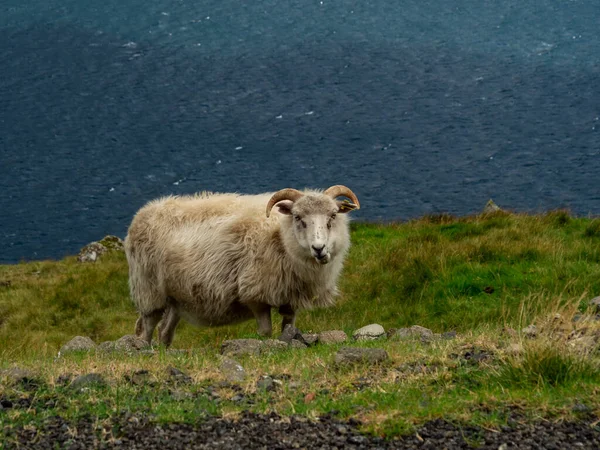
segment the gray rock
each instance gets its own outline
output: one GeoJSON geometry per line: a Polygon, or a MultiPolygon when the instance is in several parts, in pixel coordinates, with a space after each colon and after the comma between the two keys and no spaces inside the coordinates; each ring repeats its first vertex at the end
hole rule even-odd
{"type": "Polygon", "coordinates": [[[5,377],[10,384],[24,383],[35,379],[35,374],[29,370],[16,367],[11,369],[0,370],[0,377],[5,377]]]}
{"type": "Polygon", "coordinates": [[[259,339],[235,339],[233,340],[227,340],[222,343],[221,348],[221,354],[231,356],[256,355],[260,354],[262,343],[259,339]]]}
{"type": "Polygon", "coordinates": [[[324,331],[318,334],[318,342],[326,345],[331,344],[344,343],[348,338],[345,332],[340,330],[330,330],[328,331],[324,331]]]}
{"type": "Polygon", "coordinates": [[[100,374],[94,373],[89,373],[91,374],[81,375],[75,378],[71,383],[69,387],[73,389],[80,390],[92,386],[103,386],[106,384],[104,378],[100,374]]]}
{"type": "Polygon", "coordinates": [[[280,340],[272,339],[267,339],[263,341],[262,342],[260,348],[260,352],[267,351],[274,351],[285,350],[289,348],[289,344],[285,342],[280,340]]]}
{"type": "Polygon", "coordinates": [[[457,336],[457,332],[455,331],[448,331],[450,332],[445,332],[441,334],[441,338],[445,340],[452,340],[456,338],[457,336]]]}
{"type": "Polygon", "coordinates": [[[431,330],[418,325],[414,325],[409,328],[390,329],[387,334],[389,339],[395,340],[412,339],[419,338],[425,341],[431,340],[434,336],[434,334],[431,330]]]}
{"type": "Polygon", "coordinates": [[[287,324],[284,329],[282,333],[278,339],[281,341],[285,342],[289,345],[293,339],[298,339],[296,340],[302,339],[302,335],[301,333],[297,328],[290,324],[287,324]]]}
{"type": "Polygon", "coordinates": [[[502,210],[491,198],[486,204],[483,210],[483,213],[486,214],[497,212],[502,210]]]}
{"type": "Polygon", "coordinates": [[[130,375],[125,375],[125,379],[129,382],[134,385],[145,385],[149,384],[150,380],[150,374],[148,370],[142,369],[136,371],[130,375]]]}
{"type": "Polygon", "coordinates": [[[317,344],[319,335],[315,333],[303,333],[302,336],[304,342],[307,346],[311,346],[317,344]]]}
{"type": "Polygon", "coordinates": [[[258,380],[256,385],[258,390],[267,391],[274,391],[276,388],[276,384],[275,384],[273,379],[269,376],[263,376],[258,380]]]}
{"type": "Polygon", "coordinates": [[[374,340],[379,338],[385,335],[385,330],[381,325],[377,324],[371,324],[361,328],[357,330],[353,333],[353,338],[358,341],[369,340],[374,340]]]}
{"type": "Polygon", "coordinates": [[[78,254],[77,259],[80,263],[94,262],[102,255],[111,250],[117,250],[122,251],[124,248],[123,241],[118,237],[109,235],[98,242],[92,242],[83,247],[78,254]]]}
{"type": "Polygon", "coordinates": [[[85,351],[89,351],[95,349],[97,346],[91,338],[87,337],[80,336],[76,336],[68,342],[62,346],[57,355],[60,356],[70,352],[85,351]]]}
{"type": "Polygon", "coordinates": [[[293,339],[290,344],[290,347],[296,349],[303,349],[307,348],[307,345],[300,341],[296,339],[293,339]]]}
{"type": "Polygon", "coordinates": [[[362,363],[376,364],[385,362],[390,359],[388,354],[384,349],[376,348],[367,348],[343,347],[335,354],[335,363],[339,365],[362,363]]]}
{"type": "Polygon", "coordinates": [[[193,395],[189,392],[177,389],[170,391],[170,397],[176,401],[183,401],[194,398],[193,397],[193,395]]]}
{"type": "Polygon", "coordinates": [[[135,335],[126,335],[114,342],[114,348],[116,351],[131,352],[135,352],[146,349],[150,348],[149,344],[146,341],[135,335]]]}
{"type": "Polygon", "coordinates": [[[599,313],[600,313],[600,296],[597,296],[589,301],[589,305],[592,309],[594,314],[599,313]]]}
{"type": "Polygon", "coordinates": [[[534,325],[529,325],[521,330],[524,336],[528,338],[533,338],[537,337],[538,333],[537,327],[534,325]]]}
{"type": "Polygon", "coordinates": [[[192,378],[188,375],[182,371],[174,367],[170,366],[166,370],[169,376],[170,380],[176,383],[181,384],[188,384],[192,383],[192,378]]]}
{"type": "Polygon", "coordinates": [[[115,350],[115,342],[113,341],[104,341],[97,346],[97,350],[99,351],[106,352],[111,352],[115,350]]]}
{"type": "Polygon", "coordinates": [[[246,377],[246,373],[244,368],[236,361],[227,357],[223,357],[220,365],[220,369],[221,373],[225,376],[228,381],[233,383],[236,382],[240,382],[244,381],[246,377]]]}

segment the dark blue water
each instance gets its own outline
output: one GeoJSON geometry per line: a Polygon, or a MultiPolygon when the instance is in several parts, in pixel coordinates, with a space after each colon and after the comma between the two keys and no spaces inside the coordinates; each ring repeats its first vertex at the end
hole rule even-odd
{"type": "Polygon", "coordinates": [[[147,201],[161,195],[205,190],[249,192],[346,184],[358,194],[363,208],[354,217],[364,220],[406,219],[430,213],[448,212],[461,215],[479,211],[490,197],[502,206],[519,211],[538,211],[565,207],[580,215],[600,214],[600,2],[543,0],[405,0],[318,1],[308,0],[102,1],[4,0],[0,5],[0,262],[62,257],[109,233],[123,236],[134,212],[147,201]]]}

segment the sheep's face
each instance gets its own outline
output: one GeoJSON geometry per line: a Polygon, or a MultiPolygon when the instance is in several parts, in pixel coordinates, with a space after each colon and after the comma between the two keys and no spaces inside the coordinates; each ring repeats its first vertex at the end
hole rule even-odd
{"type": "Polygon", "coordinates": [[[313,259],[320,264],[328,264],[335,254],[337,230],[341,226],[345,226],[345,222],[342,217],[338,217],[342,212],[336,201],[324,195],[306,195],[294,202],[284,201],[277,204],[280,212],[291,216],[293,234],[298,244],[305,252],[305,256],[309,259],[313,259]]]}

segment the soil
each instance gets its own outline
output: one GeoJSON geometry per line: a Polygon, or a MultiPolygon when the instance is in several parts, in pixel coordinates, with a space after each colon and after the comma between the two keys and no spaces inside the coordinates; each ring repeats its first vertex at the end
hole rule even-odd
{"type": "Polygon", "coordinates": [[[525,424],[514,421],[511,425],[497,430],[485,429],[471,426],[463,427],[441,420],[434,420],[418,428],[417,432],[399,439],[388,440],[360,433],[356,427],[360,424],[355,421],[342,422],[328,415],[314,422],[300,417],[285,418],[274,414],[264,415],[245,413],[236,420],[213,417],[206,418],[195,424],[154,424],[146,417],[123,415],[108,422],[98,421],[94,418],[85,418],[74,424],[59,417],[51,418],[39,428],[28,427],[10,431],[9,439],[4,443],[6,449],[18,448],[37,449],[67,448],[72,450],[97,448],[106,449],[118,448],[123,449],[274,449],[435,449],[446,450],[475,448],[499,450],[520,449],[600,449],[600,429],[592,417],[579,422],[558,422],[542,421],[535,424],[525,424]]]}

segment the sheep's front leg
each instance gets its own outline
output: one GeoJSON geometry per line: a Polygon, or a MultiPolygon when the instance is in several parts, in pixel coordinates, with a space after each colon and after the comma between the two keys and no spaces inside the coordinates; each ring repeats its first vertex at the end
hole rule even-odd
{"type": "Polygon", "coordinates": [[[294,327],[295,325],[296,314],[291,305],[287,304],[279,307],[279,314],[283,316],[281,328],[282,332],[283,332],[285,328],[288,324],[294,327]]]}
{"type": "Polygon", "coordinates": [[[271,310],[271,306],[263,303],[252,303],[247,305],[254,315],[257,322],[258,330],[258,334],[262,336],[270,337],[272,333],[271,310]]]}
{"type": "Polygon", "coordinates": [[[169,347],[173,341],[175,330],[181,318],[178,311],[175,307],[171,306],[172,307],[168,307],[159,326],[158,334],[159,342],[167,347],[169,347]]]}
{"type": "Polygon", "coordinates": [[[156,326],[161,319],[164,313],[164,309],[159,309],[147,314],[140,314],[140,316],[137,320],[135,326],[135,334],[144,340],[149,344],[151,344],[152,338],[153,333],[156,326]]]}

